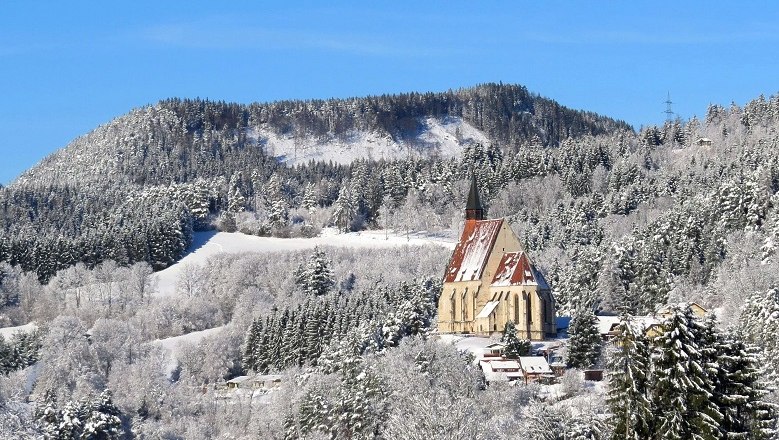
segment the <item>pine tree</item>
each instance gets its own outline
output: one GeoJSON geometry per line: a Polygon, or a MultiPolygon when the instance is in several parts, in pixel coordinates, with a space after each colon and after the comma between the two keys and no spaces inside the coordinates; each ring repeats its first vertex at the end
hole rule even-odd
{"type": "Polygon", "coordinates": [[[579,307],[573,317],[569,327],[569,337],[566,361],[568,368],[587,368],[596,365],[600,359],[602,347],[602,340],[599,333],[597,325],[597,318],[589,307],[579,307]]]}
{"type": "Polygon", "coordinates": [[[330,267],[330,263],[325,253],[317,247],[309,259],[305,267],[299,267],[295,274],[296,282],[307,293],[314,296],[322,296],[329,292],[335,284],[335,279],[330,267]]]}
{"type": "Polygon", "coordinates": [[[652,437],[653,415],[653,409],[649,397],[650,363],[649,352],[646,339],[641,330],[636,331],[634,324],[627,315],[623,315],[617,328],[617,335],[612,341],[612,349],[609,354],[607,362],[608,378],[608,392],[607,401],[611,410],[611,424],[613,428],[615,438],[631,440],[640,440],[652,437]]]}
{"type": "Polygon", "coordinates": [[[246,335],[242,349],[242,355],[241,364],[244,371],[257,371],[258,361],[257,356],[258,346],[261,342],[261,335],[263,330],[262,321],[257,318],[255,318],[252,322],[246,335]]]}
{"type": "Polygon", "coordinates": [[[301,207],[305,209],[310,212],[315,211],[318,205],[317,201],[317,197],[315,192],[315,188],[313,183],[307,184],[303,198],[301,202],[301,207]]]}
{"type": "Polygon", "coordinates": [[[669,440],[697,440],[716,439],[720,437],[720,422],[722,416],[712,399],[714,386],[709,368],[710,355],[707,347],[701,347],[698,341],[706,341],[708,332],[703,325],[694,315],[688,304],[687,306],[672,306],[668,308],[668,316],[662,323],[662,332],[653,339],[653,348],[651,356],[654,374],[652,399],[654,407],[661,409],[656,415],[656,433],[669,440]]]}
{"type": "Polygon", "coordinates": [[[88,414],[85,420],[80,439],[98,439],[105,440],[122,438],[122,428],[121,413],[112,400],[111,392],[105,389],[99,396],[92,400],[84,410],[88,414]]]}
{"type": "Polygon", "coordinates": [[[229,186],[227,211],[234,213],[243,212],[245,209],[246,199],[243,193],[242,185],[241,181],[242,177],[240,172],[231,177],[229,186]]]}
{"type": "Polygon", "coordinates": [[[354,196],[350,190],[348,181],[343,182],[337,199],[334,205],[333,217],[332,217],[335,224],[340,230],[345,232],[349,230],[351,224],[357,214],[357,206],[354,199],[354,196]]]}
{"type": "Polygon", "coordinates": [[[764,397],[768,394],[763,377],[765,372],[761,369],[758,348],[744,343],[740,337],[729,333],[724,335],[717,335],[716,342],[717,353],[716,374],[714,378],[714,400],[723,416],[720,427],[726,439],[768,439],[775,435],[777,410],[776,406],[765,401],[764,397]]]}
{"type": "Polygon", "coordinates": [[[504,351],[504,357],[510,359],[517,359],[521,356],[525,356],[529,354],[531,347],[530,341],[523,339],[521,340],[517,337],[515,325],[513,321],[508,321],[505,325],[502,337],[501,338],[501,342],[505,344],[504,351]]]}

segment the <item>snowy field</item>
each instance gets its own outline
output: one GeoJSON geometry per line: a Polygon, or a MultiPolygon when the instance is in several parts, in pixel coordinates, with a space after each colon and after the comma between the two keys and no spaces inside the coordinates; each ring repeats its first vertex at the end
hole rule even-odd
{"type": "Polygon", "coordinates": [[[278,135],[262,127],[250,130],[246,135],[256,143],[262,146],[267,153],[278,158],[289,165],[305,164],[311,160],[348,164],[358,159],[395,159],[406,158],[410,155],[454,157],[461,153],[465,145],[479,143],[486,146],[491,142],[482,132],[458,117],[448,117],[443,119],[429,118],[418,120],[421,127],[415,138],[396,140],[384,134],[369,132],[355,132],[345,138],[330,137],[323,139],[308,136],[278,135]]]}
{"type": "Polygon", "coordinates": [[[366,231],[341,234],[331,229],[326,229],[319,236],[311,238],[290,238],[260,237],[238,233],[230,233],[209,231],[195,233],[191,250],[185,257],[170,267],[154,274],[154,280],[157,286],[156,294],[160,296],[170,296],[176,294],[177,281],[183,266],[190,264],[203,265],[209,258],[222,253],[234,254],[243,253],[265,253],[295,251],[311,249],[317,246],[323,247],[378,248],[427,245],[434,244],[454,249],[455,243],[453,238],[437,236],[420,233],[408,236],[382,231],[366,231]]]}
{"type": "MultiPolygon", "coordinates": [[[[186,256],[172,266],[153,275],[156,286],[156,294],[160,296],[171,296],[176,294],[176,285],[183,267],[189,264],[204,265],[209,258],[219,254],[260,253],[285,252],[312,249],[317,246],[326,246],[360,248],[379,248],[428,245],[434,244],[453,249],[456,243],[452,238],[423,233],[414,233],[407,236],[381,230],[342,234],[332,229],[326,229],[319,236],[311,238],[288,238],[260,237],[243,234],[208,231],[195,233],[191,250],[186,256]]],[[[155,341],[166,351],[169,361],[167,374],[175,368],[180,348],[185,345],[196,344],[207,336],[213,335],[223,330],[224,326],[155,341]]]]}
{"type": "Polygon", "coordinates": [[[13,335],[19,332],[29,332],[35,330],[38,326],[34,323],[29,323],[24,325],[14,327],[10,327],[0,328],[0,335],[6,340],[10,339],[13,335]]]}

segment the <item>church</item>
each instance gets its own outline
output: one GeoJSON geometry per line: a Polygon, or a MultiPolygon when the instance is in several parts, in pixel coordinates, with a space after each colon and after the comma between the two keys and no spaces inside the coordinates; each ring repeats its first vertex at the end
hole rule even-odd
{"type": "Polygon", "coordinates": [[[455,248],[444,275],[443,290],[438,303],[438,333],[469,333],[486,336],[502,332],[506,323],[511,321],[515,324],[518,337],[534,340],[542,340],[556,335],[554,300],[549,286],[528,255],[505,219],[485,219],[484,210],[481,204],[475,178],[473,176],[465,212],[466,220],[461,237],[455,248]]]}

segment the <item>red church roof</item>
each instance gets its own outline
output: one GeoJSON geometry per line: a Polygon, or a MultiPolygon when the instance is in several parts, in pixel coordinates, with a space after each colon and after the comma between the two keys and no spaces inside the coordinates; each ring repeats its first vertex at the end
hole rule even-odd
{"type": "Polygon", "coordinates": [[[455,282],[476,280],[480,278],[485,265],[503,223],[503,219],[495,219],[491,220],[470,220],[466,221],[464,229],[446,271],[444,282],[455,282]]]}
{"type": "Polygon", "coordinates": [[[541,273],[537,271],[528,257],[523,251],[504,253],[492,282],[493,286],[535,285],[542,289],[550,289],[541,273]]]}

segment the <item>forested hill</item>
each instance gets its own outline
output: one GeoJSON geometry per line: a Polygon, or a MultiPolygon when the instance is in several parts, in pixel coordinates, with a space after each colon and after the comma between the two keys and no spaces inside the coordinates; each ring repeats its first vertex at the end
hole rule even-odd
{"type": "Polygon", "coordinates": [[[278,102],[248,105],[200,100],[171,99],[132,111],[77,139],[21,176],[14,185],[44,183],[115,183],[154,184],[185,183],[195,179],[228,176],[250,164],[261,165],[278,158],[292,164],[318,160],[348,163],[358,158],[395,159],[410,157],[458,156],[465,145],[477,143],[497,145],[505,152],[514,153],[524,145],[558,146],[564,139],[633,130],[628,124],[590,112],[571,110],[550,99],[543,98],[518,85],[485,84],[479,86],[440,93],[411,93],[360,98],[278,102]]]}

